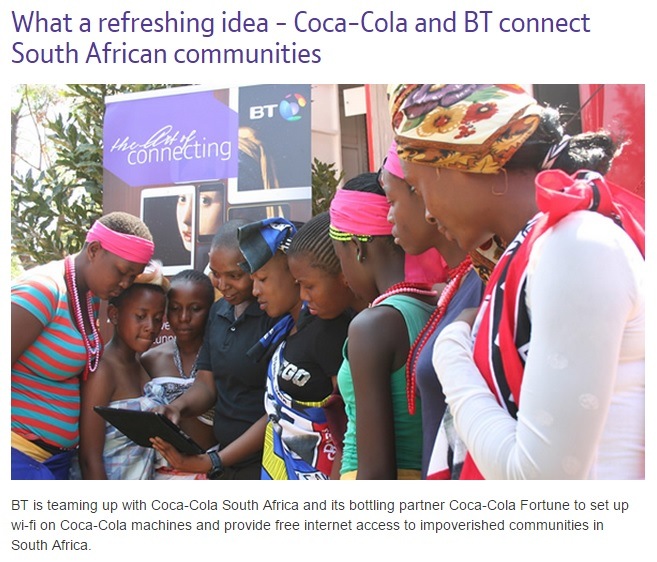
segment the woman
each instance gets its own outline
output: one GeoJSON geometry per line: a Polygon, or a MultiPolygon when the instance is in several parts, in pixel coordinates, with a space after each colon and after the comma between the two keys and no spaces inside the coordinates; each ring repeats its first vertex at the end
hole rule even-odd
{"type": "Polygon", "coordinates": [[[448,239],[456,240],[469,253],[494,236],[507,246],[493,272],[473,329],[467,321],[456,322],[444,330],[437,341],[433,360],[458,430],[470,453],[462,472],[464,478],[632,479],[644,477],[644,232],[622,203],[632,198],[603,179],[617,148],[604,132],[565,137],[556,112],[541,107],[517,85],[394,85],[390,90],[391,117],[407,181],[422,193],[428,217],[448,239]]]}
{"type": "Polygon", "coordinates": [[[67,479],[71,459],[79,438],[80,379],[97,370],[102,350],[97,326],[98,300],[117,296],[134,282],[135,277],[141,273],[153,254],[152,236],[144,223],[128,213],[114,212],[98,219],[89,232],[81,252],[62,261],[52,262],[29,271],[12,286],[11,326],[12,334],[12,479],[67,479]]]}
{"type": "Polygon", "coordinates": [[[201,455],[190,456],[181,454],[169,444],[159,439],[154,439],[154,447],[162,454],[175,470],[191,473],[203,473],[214,479],[235,480],[254,480],[260,478],[264,427],[266,422],[263,402],[266,380],[267,365],[247,358],[245,353],[276,323],[259,306],[252,293],[253,283],[249,275],[240,265],[245,260],[239,248],[237,234],[239,227],[246,225],[245,221],[233,220],[222,225],[215,235],[210,252],[211,279],[223,297],[212,305],[201,350],[196,362],[197,370],[194,382],[184,394],[169,404],[156,409],[178,424],[184,418],[197,417],[214,406],[214,436],[220,448],[201,455]]]}
{"type": "Polygon", "coordinates": [[[405,254],[391,236],[392,228],[387,218],[390,207],[374,173],[357,175],[335,194],[330,206],[331,233],[344,275],[355,294],[365,301],[372,303],[371,307],[357,315],[350,325],[344,361],[338,376],[339,389],[344,399],[348,420],[340,478],[347,479],[418,479],[420,475],[422,450],[422,432],[420,416],[410,416],[407,406],[405,368],[410,346],[427,321],[434,306],[436,294],[430,285],[405,282],[405,254]]]}
{"type": "Polygon", "coordinates": [[[341,352],[350,318],[343,310],[314,309],[322,314],[311,314],[300,298],[300,289],[289,268],[287,253],[297,228],[286,219],[274,218],[242,227],[239,233],[241,248],[254,281],[254,294],[268,315],[282,317],[275,327],[261,339],[260,344],[252,350],[254,356],[269,357],[269,363],[265,404],[267,415],[267,425],[264,438],[262,479],[286,480],[309,479],[327,479],[332,475],[337,447],[329,426],[330,410],[337,398],[334,394],[336,378],[341,361],[341,352]]]}
{"type": "Polygon", "coordinates": [[[452,417],[446,409],[445,398],[432,363],[433,348],[437,337],[444,327],[450,323],[466,308],[479,306],[483,291],[483,284],[473,267],[469,257],[454,241],[449,241],[431,224],[424,220],[425,210],[423,201],[415,189],[406,182],[397,152],[397,144],[393,141],[378,177],[391,207],[387,217],[393,225],[392,232],[396,242],[410,255],[424,254],[431,248],[438,251],[447,264],[448,269],[447,282],[442,291],[436,308],[412,345],[406,369],[408,407],[411,414],[415,414],[415,399],[416,391],[422,405],[423,452],[422,457],[422,479],[441,479],[458,478],[466,450],[453,431],[452,417]]]}

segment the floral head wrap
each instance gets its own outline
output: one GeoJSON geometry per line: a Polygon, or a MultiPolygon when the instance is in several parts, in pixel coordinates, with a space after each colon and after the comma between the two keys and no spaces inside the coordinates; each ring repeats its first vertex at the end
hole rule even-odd
{"type": "Polygon", "coordinates": [[[497,173],[537,128],[542,110],[534,98],[525,92],[519,85],[511,84],[392,84],[388,86],[389,105],[399,156],[403,160],[436,167],[476,173],[497,173]]]}

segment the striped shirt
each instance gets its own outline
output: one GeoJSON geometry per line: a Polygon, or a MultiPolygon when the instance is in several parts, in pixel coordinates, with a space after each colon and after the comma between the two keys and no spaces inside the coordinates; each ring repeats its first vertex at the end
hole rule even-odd
{"type": "Polygon", "coordinates": [[[49,444],[62,448],[70,448],[77,445],[79,437],[80,375],[86,365],[86,352],[83,340],[72,319],[64,275],[64,261],[57,261],[31,270],[23,277],[16,281],[11,290],[11,302],[25,309],[41,322],[43,329],[39,336],[24,352],[12,367],[11,386],[12,430],[29,439],[38,438],[49,444]]]}

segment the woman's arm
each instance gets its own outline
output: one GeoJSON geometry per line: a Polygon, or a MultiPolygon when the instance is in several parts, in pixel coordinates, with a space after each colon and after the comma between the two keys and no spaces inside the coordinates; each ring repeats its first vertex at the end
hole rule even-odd
{"type": "MultiPolygon", "coordinates": [[[[237,439],[228,445],[218,453],[224,466],[229,467],[252,455],[263,448],[264,436],[268,416],[264,415],[237,439]]],[[[154,437],[151,441],[154,447],[169,463],[174,469],[188,472],[201,473],[208,472],[212,467],[208,454],[192,455],[185,455],[176,450],[172,445],[158,437],[154,437]]]]}
{"type": "Polygon", "coordinates": [[[43,330],[43,325],[35,316],[19,305],[12,303],[11,306],[11,360],[13,366],[20,357],[37,339],[43,330]]]}
{"type": "Polygon", "coordinates": [[[402,315],[391,307],[378,307],[361,312],[349,326],[348,355],[355,393],[357,418],[356,426],[357,430],[358,479],[396,479],[397,475],[393,407],[391,385],[391,373],[405,363],[409,345],[406,326],[402,315]]]}
{"type": "Polygon", "coordinates": [[[193,383],[181,396],[169,404],[154,408],[154,411],[162,413],[177,425],[180,421],[181,417],[189,417],[198,416],[204,413],[215,405],[217,397],[216,388],[212,372],[204,370],[199,370],[193,383]]]}
{"type": "Polygon", "coordinates": [[[111,375],[111,367],[102,362],[95,373],[90,373],[88,379],[81,384],[80,437],[79,460],[83,478],[96,480],[107,479],[103,458],[106,426],[104,419],[94,411],[93,406],[106,406],[110,403],[114,390],[113,379],[111,375]]]}
{"type": "Polygon", "coordinates": [[[463,322],[445,328],[434,348],[434,363],[445,392],[459,432],[479,469],[486,478],[586,478],[594,460],[607,417],[618,366],[621,346],[627,321],[636,315],[642,302],[637,274],[641,269],[640,256],[628,259],[633,250],[628,238],[615,227],[599,222],[606,220],[592,214],[584,220],[564,219],[552,233],[537,241],[529,265],[527,300],[532,321],[532,339],[524,374],[517,422],[501,408],[488,389],[472,361],[469,327],[463,322]]]}

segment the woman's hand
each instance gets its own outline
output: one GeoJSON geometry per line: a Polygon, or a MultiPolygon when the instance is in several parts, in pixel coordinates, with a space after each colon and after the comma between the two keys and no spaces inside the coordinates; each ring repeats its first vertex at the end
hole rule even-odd
{"type": "Polygon", "coordinates": [[[169,443],[159,437],[153,437],[150,440],[155,450],[160,453],[175,470],[194,473],[207,473],[212,467],[208,454],[192,455],[188,455],[181,453],[169,443]]]}
{"type": "Polygon", "coordinates": [[[162,414],[175,424],[179,426],[181,417],[180,412],[177,407],[170,405],[161,405],[154,408],[151,411],[162,414]]]}

